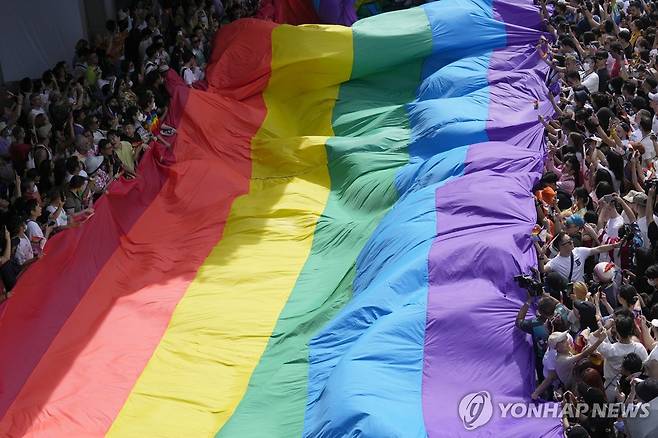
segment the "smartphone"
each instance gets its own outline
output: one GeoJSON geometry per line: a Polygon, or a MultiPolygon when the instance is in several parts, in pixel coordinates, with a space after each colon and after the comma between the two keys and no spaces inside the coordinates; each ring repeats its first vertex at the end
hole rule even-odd
{"type": "Polygon", "coordinates": [[[602,202],[611,203],[613,199],[613,195],[612,194],[608,194],[604,196],[601,199],[602,202]]]}

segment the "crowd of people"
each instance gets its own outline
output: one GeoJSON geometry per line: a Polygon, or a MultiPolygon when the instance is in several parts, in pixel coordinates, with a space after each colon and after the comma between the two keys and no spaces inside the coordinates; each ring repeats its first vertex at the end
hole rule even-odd
{"type": "Polygon", "coordinates": [[[119,178],[138,178],[137,163],[155,139],[165,145],[176,130],[162,122],[168,111],[169,97],[164,86],[165,77],[171,68],[178,73],[189,87],[203,86],[205,65],[209,57],[211,41],[215,32],[223,23],[255,14],[258,2],[242,1],[218,2],[202,0],[138,0],[130,8],[117,11],[116,19],[107,21],[105,32],[95,35],[90,41],[80,40],[72,50],[72,58],[58,63],[42,73],[38,79],[25,78],[7,90],[0,111],[0,283],[0,301],[8,298],[20,275],[35,261],[41,257],[47,240],[64,229],[78,226],[94,214],[93,203],[119,178]]]}
{"type": "Polygon", "coordinates": [[[534,190],[538,221],[531,235],[538,255],[540,283],[528,278],[519,282],[528,289],[528,299],[517,314],[516,327],[532,336],[537,379],[532,399],[558,401],[564,406],[584,404],[592,408],[588,413],[565,411],[564,423],[567,437],[658,437],[658,234],[656,197],[658,173],[658,2],[609,0],[541,0],[540,6],[546,33],[537,46],[538,53],[549,65],[548,96],[556,116],[549,119],[539,118],[545,129],[546,161],[544,174],[534,190]],[[592,415],[594,406],[616,403],[625,406],[647,403],[651,414],[645,418],[620,415],[592,415]],[[535,315],[528,315],[531,306],[535,315]]]}
{"type": "MultiPolygon", "coordinates": [[[[94,35],[91,41],[80,40],[72,50],[72,59],[61,61],[42,73],[38,79],[25,77],[0,100],[0,302],[8,298],[20,275],[43,254],[44,246],[49,238],[67,228],[79,226],[94,214],[93,204],[118,178],[137,179],[137,164],[143,154],[156,140],[165,145],[176,130],[163,122],[168,112],[169,96],[164,84],[169,70],[174,70],[189,87],[205,88],[204,73],[214,35],[221,25],[246,17],[270,19],[260,0],[133,0],[131,7],[117,11],[116,19],[107,21],[105,32],[94,35]]],[[[392,0],[384,6],[388,10],[410,7],[421,0],[392,0]]]]}
{"type": "MultiPolygon", "coordinates": [[[[559,401],[565,404],[648,403],[654,408],[649,418],[597,418],[583,414],[564,417],[568,437],[658,437],[658,218],[657,214],[658,158],[658,1],[572,0],[540,1],[546,34],[536,48],[551,70],[547,83],[555,117],[540,120],[545,129],[547,157],[544,175],[534,189],[538,221],[531,235],[538,255],[538,277],[523,280],[529,297],[517,315],[516,326],[532,338],[537,379],[533,400],[559,401]]],[[[0,116],[0,299],[7,299],[21,274],[42,255],[47,240],[60,231],[80,225],[94,214],[93,204],[117,178],[138,178],[137,163],[155,139],[165,145],[175,129],[161,122],[168,113],[168,97],[163,78],[171,68],[190,86],[202,86],[213,33],[225,22],[257,14],[259,1],[215,2],[211,0],[139,0],[106,23],[106,32],[78,42],[70,60],[59,62],[36,79],[24,78],[13,92],[8,91],[0,116]]],[[[417,3],[398,1],[399,8],[417,3]]]]}

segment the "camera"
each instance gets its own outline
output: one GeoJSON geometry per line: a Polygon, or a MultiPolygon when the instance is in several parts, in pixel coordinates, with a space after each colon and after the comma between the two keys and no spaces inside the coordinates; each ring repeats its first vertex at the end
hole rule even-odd
{"type": "Polygon", "coordinates": [[[647,190],[653,187],[658,187],[658,178],[651,178],[653,179],[646,180],[645,183],[647,190]]]}
{"type": "Polygon", "coordinates": [[[538,296],[542,295],[543,291],[543,284],[531,276],[527,275],[518,275],[514,277],[514,281],[522,288],[527,290],[530,296],[538,296]]]}
{"type": "Polygon", "coordinates": [[[618,231],[619,239],[627,245],[630,245],[634,248],[639,248],[643,246],[643,240],[641,232],[638,225],[634,223],[630,224],[624,224],[618,231]]]}

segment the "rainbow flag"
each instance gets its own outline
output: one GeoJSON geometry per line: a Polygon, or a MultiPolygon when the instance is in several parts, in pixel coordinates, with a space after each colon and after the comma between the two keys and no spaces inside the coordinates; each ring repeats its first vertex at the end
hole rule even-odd
{"type": "Polygon", "coordinates": [[[548,69],[533,48],[541,35],[538,11],[529,0],[443,0],[418,8],[372,17],[348,27],[311,25],[296,27],[255,20],[240,20],[220,30],[207,74],[208,90],[188,89],[170,72],[171,108],[166,122],[178,128],[173,147],[151,149],[142,160],[135,180],[118,182],[96,204],[96,213],[84,226],[56,235],[45,248],[46,255],[28,270],[0,314],[0,436],[79,437],[365,437],[561,436],[560,418],[515,418],[499,413],[497,403],[530,401],[534,371],[530,339],[514,328],[514,318],[525,297],[511,278],[536,262],[530,237],[535,219],[531,189],[542,170],[543,130],[536,117],[552,115],[544,83],[548,69]],[[492,402],[491,418],[473,415],[473,393],[492,402]]]}

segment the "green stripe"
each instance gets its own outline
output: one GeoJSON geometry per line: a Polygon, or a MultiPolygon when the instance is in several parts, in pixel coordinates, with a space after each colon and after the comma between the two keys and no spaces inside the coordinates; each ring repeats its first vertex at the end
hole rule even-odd
{"type": "Polygon", "coordinates": [[[334,136],[326,142],[327,155],[332,187],[324,213],[318,222],[310,255],[284,308],[265,351],[251,378],[247,392],[235,412],[218,434],[222,438],[238,437],[243,438],[267,436],[285,438],[301,436],[306,405],[308,369],[308,344],[311,339],[351,298],[357,256],[385,214],[398,199],[394,181],[397,171],[408,162],[407,148],[410,132],[405,105],[413,100],[420,80],[422,61],[431,51],[432,40],[427,18],[422,9],[416,8],[393,16],[383,15],[359,22],[353,28],[355,58],[351,80],[341,86],[333,117],[334,136]]]}

